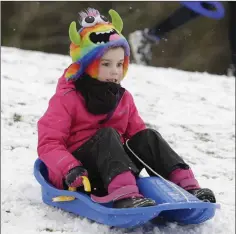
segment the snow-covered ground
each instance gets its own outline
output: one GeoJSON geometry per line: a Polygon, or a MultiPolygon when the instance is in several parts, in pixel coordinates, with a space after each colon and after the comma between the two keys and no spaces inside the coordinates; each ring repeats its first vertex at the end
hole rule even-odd
{"type": "MultiPolygon", "coordinates": [[[[213,219],[201,225],[182,227],[172,223],[163,228],[156,227],[151,229],[141,228],[133,229],[128,233],[136,234],[175,234],[233,234],[235,229],[235,81],[233,77],[220,76],[198,73],[185,72],[172,69],[156,68],[148,68],[143,66],[131,65],[127,76],[123,82],[124,86],[132,92],[141,115],[149,125],[160,131],[163,136],[173,147],[192,167],[202,187],[208,187],[214,191],[218,202],[222,207],[213,219]]],[[[49,207],[42,203],[41,198],[40,186],[33,177],[33,165],[37,155],[36,149],[37,145],[37,121],[47,108],[49,98],[54,92],[57,80],[71,61],[69,57],[2,47],[1,52],[1,174],[2,215],[1,226],[4,234],[22,233],[26,234],[67,233],[86,234],[90,233],[107,234],[125,234],[129,230],[115,229],[110,229],[106,226],[93,223],[86,219],[49,207]]]]}

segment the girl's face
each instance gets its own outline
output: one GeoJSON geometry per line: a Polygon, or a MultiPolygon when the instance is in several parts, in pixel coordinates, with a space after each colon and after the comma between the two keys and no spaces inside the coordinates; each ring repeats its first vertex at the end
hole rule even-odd
{"type": "Polygon", "coordinates": [[[102,57],[99,64],[98,73],[98,80],[105,82],[109,82],[120,83],[123,77],[123,73],[124,53],[124,49],[121,47],[117,47],[119,48],[114,48],[107,51],[102,57]]]}

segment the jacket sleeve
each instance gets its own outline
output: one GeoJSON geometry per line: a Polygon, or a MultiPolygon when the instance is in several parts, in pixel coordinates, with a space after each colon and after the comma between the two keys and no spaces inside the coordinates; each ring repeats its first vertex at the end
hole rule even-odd
{"type": "Polygon", "coordinates": [[[48,108],[44,115],[39,119],[38,124],[38,146],[37,148],[39,157],[54,174],[58,179],[62,179],[71,168],[82,164],[76,159],[73,156],[67,149],[67,140],[69,136],[72,119],[67,105],[65,105],[65,96],[60,96],[54,95],[49,102],[48,108]]]}
{"type": "Polygon", "coordinates": [[[144,122],[140,116],[137,109],[132,96],[130,93],[130,108],[129,115],[128,124],[125,135],[125,139],[129,139],[134,135],[140,131],[146,129],[146,126],[144,122]]]}

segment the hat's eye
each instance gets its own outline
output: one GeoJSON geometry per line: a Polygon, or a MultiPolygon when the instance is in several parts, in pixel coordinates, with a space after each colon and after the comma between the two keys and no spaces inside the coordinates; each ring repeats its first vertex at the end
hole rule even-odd
{"type": "Polygon", "coordinates": [[[96,18],[92,16],[87,16],[87,17],[83,19],[82,24],[83,27],[90,27],[94,26],[97,22],[96,18]]]}
{"type": "Polygon", "coordinates": [[[105,22],[108,22],[108,20],[105,16],[101,15],[100,14],[100,18],[105,22]]]}
{"type": "Polygon", "coordinates": [[[85,22],[88,23],[93,23],[95,20],[96,19],[92,16],[88,16],[85,18],[85,22]]]}

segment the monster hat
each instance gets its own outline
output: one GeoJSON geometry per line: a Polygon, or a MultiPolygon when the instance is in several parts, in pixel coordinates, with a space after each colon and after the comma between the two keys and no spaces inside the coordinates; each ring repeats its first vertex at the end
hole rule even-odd
{"type": "Polygon", "coordinates": [[[75,80],[81,77],[81,75],[85,73],[89,74],[93,78],[97,78],[98,71],[98,67],[100,59],[107,50],[111,48],[118,47],[123,47],[124,49],[125,55],[123,67],[124,72],[123,77],[124,77],[127,71],[129,63],[130,50],[128,42],[125,38],[121,33],[123,26],[123,22],[121,18],[117,12],[113,10],[109,10],[109,14],[112,20],[110,23],[105,16],[101,15],[97,9],[89,8],[85,11],[79,13],[80,17],[79,23],[83,27],[77,32],[76,26],[76,22],[74,21],[70,24],[69,31],[69,36],[71,41],[70,50],[70,55],[72,58],[73,63],[69,66],[65,74],[65,78],[68,80],[75,80]]]}

